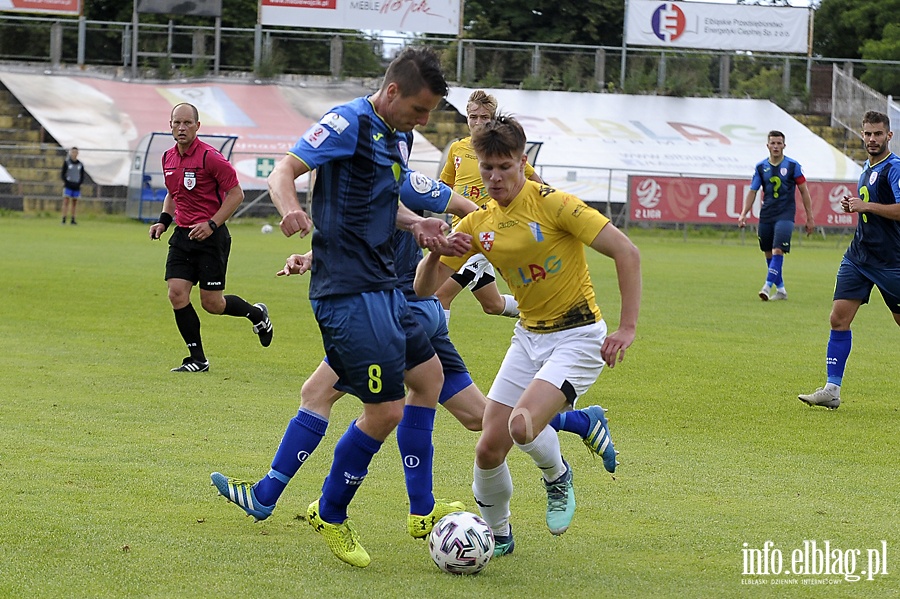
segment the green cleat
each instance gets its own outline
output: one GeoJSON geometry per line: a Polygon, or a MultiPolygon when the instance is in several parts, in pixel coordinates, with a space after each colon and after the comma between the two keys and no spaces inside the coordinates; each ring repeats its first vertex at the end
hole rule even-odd
{"type": "Polygon", "coordinates": [[[498,557],[512,554],[515,546],[511,525],[510,524],[509,534],[505,536],[494,534],[495,545],[494,546],[493,557],[498,557]]]}
{"type": "Polygon", "coordinates": [[[564,461],[566,472],[553,482],[543,481],[546,487],[547,495],[547,504],[546,521],[550,532],[554,535],[562,535],[568,528],[574,515],[576,506],[573,485],[573,477],[571,467],[564,461]]]}
{"type": "Polygon", "coordinates": [[[314,530],[324,537],[326,543],[336,557],[353,566],[362,568],[368,566],[371,560],[369,555],[359,542],[358,534],[351,524],[349,518],[339,525],[326,522],[319,516],[319,499],[309,505],[307,513],[307,520],[314,530]]]}

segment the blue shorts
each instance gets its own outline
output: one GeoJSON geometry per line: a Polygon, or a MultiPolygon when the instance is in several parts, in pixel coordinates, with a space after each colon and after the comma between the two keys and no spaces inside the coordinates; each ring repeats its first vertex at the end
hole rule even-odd
{"type": "Polygon", "coordinates": [[[877,287],[881,293],[886,304],[893,314],[900,314],[900,269],[873,269],[858,265],[850,260],[845,256],[842,260],[837,274],[833,299],[858,300],[864,304],[868,303],[872,288],[877,287]]]}
{"type": "Polygon", "coordinates": [[[764,252],[769,252],[775,249],[781,249],[785,254],[790,252],[791,240],[794,227],[794,222],[790,220],[780,220],[775,222],[759,223],[758,228],[758,237],[760,249],[764,252]]]}
{"type": "Polygon", "coordinates": [[[444,376],[444,382],[439,398],[440,405],[473,383],[465,364],[449,337],[449,333],[443,309],[436,297],[409,302],[410,310],[423,327],[430,340],[431,345],[438,356],[441,363],[444,376]]]}
{"type": "Polygon", "coordinates": [[[80,190],[74,190],[64,186],[63,194],[64,192],[64,196],[76,199],[80,198],[81,193],[80,190]]]}
{"type": "Polygon", "coordinates": [[[401,291],[388,291],[336,296],[310,301],[322,335],[328,363],[340,378],[334,388],[355,395],[365,403],[380,403],[401,399],[405,396],[404,375],[409,355],[416,356],[414,366],[429,360],[435,354],[424,330],[411,313],[401,291]]]}

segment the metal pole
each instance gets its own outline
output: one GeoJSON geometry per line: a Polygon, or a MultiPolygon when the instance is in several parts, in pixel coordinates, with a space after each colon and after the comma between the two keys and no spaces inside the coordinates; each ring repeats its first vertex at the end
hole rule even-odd
{"type": "Polygon", "coordinates": [[[254,30],[254,50],[253,69],[256,74],[259,74],[262,57],[262,27],[260,23],[256,23],[254,30]]]}
{"type": "Polygon", "coordinates": [[[139,21],[137,9],[137,0],[134,0],[133,5],[132,28],[133,33],[132,38],[131,67],[131,75],[132,79],[137,79],[138,44],[138,27],[139,21]]]}
{"type": "Polygon", "coordinates": [[[626,60],[627,37],[628,15],[628,1],[626,0],[625,5],[623,25],[622,54],[620,64],[620,90],[624,90],[625,84],[626,60]]]}
{"type": "Polygon", "coordinates": [[[458,40],[457,53],[457,67],[456,80],[458,84],[462,84],[462,72],[463,60],[464,44],[461,36],[458,40]]]}
{"type": "Polygon", "coordinates": [[[214,65],[214,74],[219,76],[220,64],[221,36],[221,16],[217,16],[215,20],[215,42],[214,65]]]}
{"type": "Polygon", "coordinates": [[[78,20],[78,31],[77,54],[77,64],[79,67],[84,66],[85,62],[86,25],[86,19],[82,14],[78,20]]]}

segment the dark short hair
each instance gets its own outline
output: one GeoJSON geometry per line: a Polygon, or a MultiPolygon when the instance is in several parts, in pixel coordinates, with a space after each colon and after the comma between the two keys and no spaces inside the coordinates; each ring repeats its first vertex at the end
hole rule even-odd
{"type": "Polygon", "coordinates": [[[767,136],[767,139],[773,137],[779,137],[783,139],[784,141],[785,137],[784,133],[778,130],[770,130],[767,136]]]}
{"type": "Polygon", "coordinates": [[[439,57],[430,46],[407,46],[389,65],[384,77],[382,89],[391,83],[396,83],[402,96],[409,96],[417,94],[424,88],[428,88],[432,93],[443,97],[447,95],[449,89],[442,70],[439,57]]]}
{"type": "Polygon", "coordinates": [[[472,136],[472,146],[478,156],[485,157],[524,155],[527,138],[520,123],[512,116],[500,114],[472,136]]]}
{"type": "Polygon", "coordinates": [[[877,111],[867,111],[864,115],[862,121],[863,125],[867,124],[876,124],[881,123],[885,124],[887,132],[891,130],[889,117],[885,114],[877,111]]]}
{"type": "Polygon", "coordinates": [[[178,107],[183,106],[187,106],[192,109],[193,117],[195,121],[199,121],[199,112],[197,108],[193,104],[187,103],[179,103],[174,106],[170,114],[170,121],[174,113],[174,112],[178,107]]]}

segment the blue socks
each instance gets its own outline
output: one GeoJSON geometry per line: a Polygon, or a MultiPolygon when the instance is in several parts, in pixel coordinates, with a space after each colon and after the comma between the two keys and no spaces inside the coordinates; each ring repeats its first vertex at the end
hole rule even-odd
{"type": "Polygon", "coordinates": [[[254,493],[259,502],[267,506],[273,506],[277,501],[291,479],[316,448],[326,432],[328,421],[317,414],[302,408],[289,423],[279,446],[273,459],[270,472],[253,487],[254,493]]]}
{"type": "Polygon", "coordinates": [[[775,285],[778,288],[783,287],[782,273],[784,256],[783,254],[775,254],[768,262],[768,273],[766,281],[767,284],[775,285]]]}
{"type": "Polygon", "coordinates": [[[590,420],[587,414],[579,410],[573,410],[556,414],[549,424],[553,428],[557,431],[564,431],[576,434],[583,438],[587,435],[590,420]]]}
{"type": "Polygon", "coordinates": [[[322,495],[319,501],[320,517],[326,522],[336,524],[343,523],[347,518],[347,508],[367,474],[369,465],[373,457],[379,450],[382,443],[361,431],[354,420],[336,445],[331,469],[322,487],[322,495]]]}
{"type": "Polygon", "coordinates": [[[852,345],[852,334],[850,330],[844,331],[831,330],[830,337],[827,346],[826,365],[827,363],[827,383],[831,383],[840,386],[842,382],[842,378],[852,345]]]}
{"type": "Polygon", "coordinates": [[[410,503],[410,514],[425,515],[432,513],[434,507],[433,486],[433,457],[434,451],[432,439],[436,409],[407,405],[404,409],[404,416],[396,430],[397,441],[403,463],[407,491],[410,503]]]}

